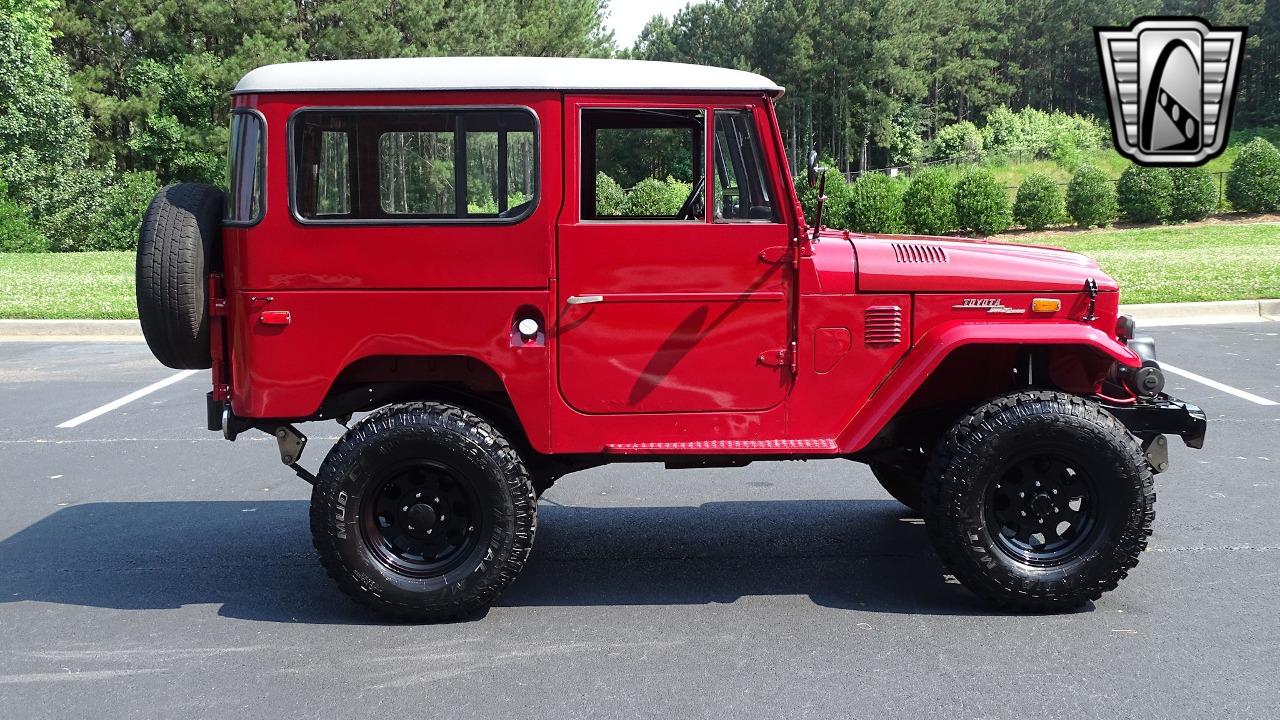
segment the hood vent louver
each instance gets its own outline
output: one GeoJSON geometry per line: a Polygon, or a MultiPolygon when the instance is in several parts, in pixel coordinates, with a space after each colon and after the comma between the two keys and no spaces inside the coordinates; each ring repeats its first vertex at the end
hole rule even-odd
{"type": "Polygon", "coordinates": [[[949,261],[946,251],[942,248],[934,245],[918,244],[892,243],[894,253],[896,261],[900,263],[945,263],[949,261]]]}
{"type": "Polygon", "coordinates": [[[902,312],[900,306],[871,306],[866,309],[864,317],[864,341],[867,346],[876,346],[894,345],[901,342],[903,329],[902,312]]]}

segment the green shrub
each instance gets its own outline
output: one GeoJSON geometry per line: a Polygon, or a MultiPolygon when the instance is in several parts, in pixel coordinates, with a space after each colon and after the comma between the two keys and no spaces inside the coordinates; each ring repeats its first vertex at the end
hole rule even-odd
{"type": "Polygon", "coordinates": [[[1280,209],[1280,150],[1260,136],[1243,147],[1233,162],[1226,181],[1226,195],[1234,209],[1247,212],[1268,212],[1280,209]]]}
{"type": "Polygon", "coordinates": [[[1171,182],[1170,209],[1169,219],[1176,221],[1200,220],[1208,216],[1216,207],[1218,200],[1218,188],[1213,176],[1202,167],[1177,167],[1168,170],[1171,182]]]}
{"type": "Polygon", "coordinates": [[[1016,113],[1005,106],[998,106],[987,114],[984,125],[981,131],[984,147],[988,153],[1011,154],[1025,150],[1024,131],[1024,122],[1021,113],[1016,113]]]}
{"type": "Polygon", "coordinates": [[[1061,221],[1065,215],[1065,205],[1062,191],[1052,179],[1040,173],[1032,173],[1026,177],[1017,192],[1013,212],[1014,219],[1028,229],[1039,230],[1047,226],[1061,221]]]}
{"type": "Polygon", "coordinates": [[[1116,186],[1117,201],[1120,214],[1127,220],[1138,223],[1148,223],[1161,222],[1169,217],[1171,209],[1172,182],[1166,168],[1130,165],[1122,174],[1116,186]]]}
{"type": "Polygon", "coordinates": [[[939,130],[935,136],[930,155],[931,159],[974,158],[980,157],[983,151],[983,136],[973,123],[968,121],[963,121],[946,126],[939,130]]]}
{"type": "Polygon", "coordinates": [[[895,115],[881,144],[889,153],[889,157],[891,165],[915,165],[925,157],[925,143],[921,132],[926,120],[925,109],[918,105],[912,104],[905,107],[895,115]]]}
{"type": "Polygon", "coordinates": [[[1064,135],[1059,135],[1052,140],[1049,155],[1055,163],[1069,171],[1074,171],[1082,163],[1082,150],[1070,136],[1064,135]]]}
{"type": "Polygon", "coordinates": [[[50,249],[55,252],[95,250],[98,230],[96,225],[97,211],[104,189],[112,185],[110,173],[93,168],[83,168],[78,171],[68,172],[50,180],[45,186],[40,210],[33,210],[33,216],[39,229],[50,240],[50,249]]]}
{"type": "Polygon", "coordinates": [[[598,172],[596,179],[596,216],[616,216],[621,215],[626,198],[625,194],[620,185],[611,177],[603,172],[598,172]]]}
{"type": "Polygon", "coordinates": [[[1008,228],[1012,221],[1012,210],[1006,189],[999,183],[989,170],[982,168],[972,168],[959,177],[955,185],[954,198],[956,223],[960,228],[970,230],[983,235],[997,234],[1008,228]]]}
{"type": "MultiPolygon", "coordinates": [[[[833,169],[827,172],[825,191],[827,198],[822,224],[830,227],[848,227],[848,196],[851,186],[842,173],[833,169]]],[[[797,182],[798,194],[806,222],[811,223],[816,222],[817,185],[809,186],[806,178],[800,178],[797,182]]],[[[823,166],[830,167],[830,162],[821,162],[823,166]]]]}
{"type": "Polygon", "coordinates": [[[954,186],[950,174],[940,169],[926,169],[915,173],[904,194],[904,220],[906,229],[913,233],[938,235],[955,229],[954,186]]]}
{"type": "Polygon", "coordinates": [[[622,214],[628,216],[650,217],[673,216],[679,212],[691,189],[690,185],[668,177],[665,181],[654,178],[644,178],[630,191],[625,200],[622,214]]]}
{"type": "Polygon", "coordinates": [[[1117,214],[1116,190],[1113,183],[1101,169],[1088,165],[1083,165],[1076,170],[1068,186],[1066,198],[1067,211],[1075,223],[1082,227],[1104,226],[1113,221],[1117,214]]]}
{"type": "Polygon", "coordinates": [[[843,221],[840,225],[854,231],[877,233],[897,233],[903,231],[903,183],[880,173],[867,173],[850,186],[843,208],[837,208],[833,215],[843,221]]]}
{"type": "Polygon", "coordinates": [[[27,212],[19,205],[6,195],[7,188],[3,181],[0,181],[0,252],[46,252],[48,248],[48,240],[33,227],[27,212]]]}
{"type": "Polygon", "coordinates": [[[64,176],[58,185],[50,187],[49,196],[58,200],[50,205],[51,211],[39,219],[38,224],[50,241],[50,248],[56,252],[75,252],[105,250],[127,250],[136,248],[138,228],[147,205],[159,189],[159,183],[155,174],[148,171],[127,173],[117,177],[91,168],[64,176]]]}
{"type": "Polygon", "coordinates": [[[1077,164],[1083,152],[1107,146],[1110,138],[1106,127],[1096,119],[1088,116],[1072,115],[1058,111],[1046,112],[1031,108],[1012,111],[1004,107],[998,107],[988,112],[982,134],[986,154],[1003,154],[1011,156],[1023,153],[1035,158],[1051,157],[1071,169],[1077,164]]]}
{"type": "Polygon", "coordinates": [[[96,210],[95,225],[99,228],[93,250],[136,250],[138,235],[143,215],[147,207],[160,188],[160,184],[155,173],[148,171],[124,173],[115,184],[106,189],[96,210]]]}

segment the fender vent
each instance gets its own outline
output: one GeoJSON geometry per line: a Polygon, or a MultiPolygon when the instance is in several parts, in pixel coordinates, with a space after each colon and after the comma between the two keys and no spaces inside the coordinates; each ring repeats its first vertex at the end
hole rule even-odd
{"type": "Polygon", "coordinates": [[[864,341],[867,346],[878,346],[893,345],[901,342],[903,326],[901,308],[897,306],[871,306],[866,309],[864,317],[864,341]]]}
{"type": "Polygon", "coordinates": [[[944,249],[935,245],[893,243],[892,246],[896,261],[900,263],[945,263],[949,261],[948,257],[944,249]]]}

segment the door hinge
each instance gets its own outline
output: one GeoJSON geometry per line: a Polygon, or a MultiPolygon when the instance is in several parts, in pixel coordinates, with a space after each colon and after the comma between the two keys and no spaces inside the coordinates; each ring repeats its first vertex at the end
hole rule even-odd
{"type": "Polygon", "coordinates": [[[793,340],[786,348],[767,351],[763,353],[759,356],[758,361],[762,364],[769,367],[788,367],[793,374],[797,371],[797,361],[796,344],[793,340]]]}
{"type": "Polygon", "coordinates": [[[208,314],[213,317],[226,317],[229,313],[227,303],[224,293],[223,284],[223,275],[219,273],[213,273],[208,276],[206,290],[208,301],[208,314]]]}

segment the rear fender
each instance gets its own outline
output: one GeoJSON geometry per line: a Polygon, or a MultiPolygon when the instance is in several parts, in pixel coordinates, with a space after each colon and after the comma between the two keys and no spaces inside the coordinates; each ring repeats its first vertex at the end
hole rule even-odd
{"type": "Polygon", "coordinates": [[[1099,329],[1085,325],[1061,323],[1043,324],[1017,323],[979,324],[968,321],[958,321],[937,326],[925,333],[912,349],[874,392],[869,400],[840,433],[837,443],[843,452],[857,452],[867,445],[903,407],[935,370],[957,349],[972,346],[1032,347],[1039,346],[1078,348],[1128,367],[1140,367],[1141,359],[1126,346],[1099,329]]]}

